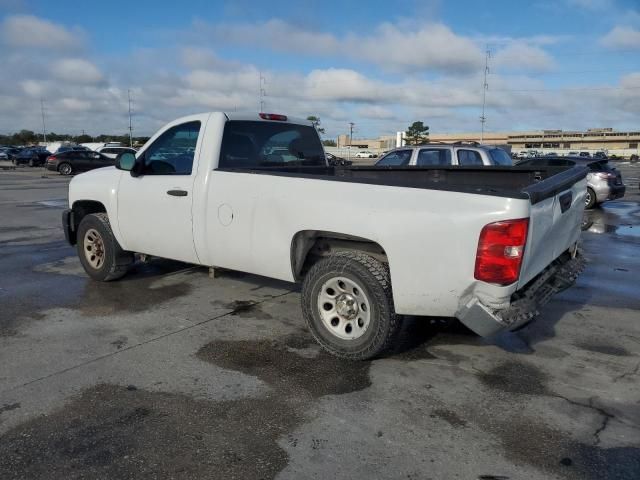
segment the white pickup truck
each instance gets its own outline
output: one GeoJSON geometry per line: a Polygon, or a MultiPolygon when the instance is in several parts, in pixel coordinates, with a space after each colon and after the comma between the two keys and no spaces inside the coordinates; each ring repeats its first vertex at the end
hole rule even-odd
{"type": "Polygon", "coordinates": [[[582,263],[577,248],[584,205],[586,170],[580,167],[536,169],[521,167],[328,167],[318,134],[309,122],[275,114],[235,114],[215,112],[190,116],[171,122],[154,135],[137,154],[123,153],[115,165],[75,176],[69,187],[69,209],[63,213],[63,225],[68,242],[76,244],[79,258],[89,276],[102,282],[123,277],[137,253],[251,273],[302,284],[302,312],[312,334],[327,351],[344,358],[363,359],[377,356],[392,344],[404,315],[456,317],[483,337],[527,324],[552,294],[572,284],[582,263]]]}

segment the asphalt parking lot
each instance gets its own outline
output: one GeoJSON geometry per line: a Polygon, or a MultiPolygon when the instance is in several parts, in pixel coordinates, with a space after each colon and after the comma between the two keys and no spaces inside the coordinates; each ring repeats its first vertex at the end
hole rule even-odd
{"type": "Polygon", "coordinates": [[[583,233],[583,246],[589,265],[574,287],[557,296],[543,311],[537,321],[520,331],[487,342],[457,325],[424,318],[407,318],[397,351],[382,359],[356,363],[339,361],[321,352],[304,328],[296,286],[234,271],[211,279],[206,269],[159,259],[140,264],[123,280],[108,284],[93,283],[84,274],[72,248],[65,243],[59,221],[69,180],[37,168],[0,172],[0,479],[74,478],[176,478],[301,479],[305,478],[474,479],[640,479],[640,298],[640,166],[624,164],[620,167],[629,190],[625,198],[588,212],[589,230],[583,233]]]}

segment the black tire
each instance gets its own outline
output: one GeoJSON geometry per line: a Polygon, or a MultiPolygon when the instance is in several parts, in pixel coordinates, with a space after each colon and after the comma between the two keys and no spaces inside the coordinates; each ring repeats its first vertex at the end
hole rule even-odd
{"type": "Polygon", "coordinates": [[[347,360],[365,360],[379,356],[393,344],[401,325],[401,317],[395,314],[389,270],[387,265],[364,253],[346,251],[336,253],[322,259],[313,265],[305,277],[302,287],[302,305],[303,315],[309,329],[316,340],[323,348],[333,355],[347,360]],[[350,340],[341,339],[331,332],[322,319],[318,301],[323,285],[333,277],[344,277],[355,282],[362,287],[370,305],[370,318],[368,326],[360,338],[350,340]]]}
{"type": "Polygon", "coordinates": [[[132,252],[127,252],[122,249],[114,236],[106,213],[96,213],[87,215],[82,219],[78,228],[77,237],[77,253],[81,263],[87,274],[94,280],[106,282],[118,279],[126,274],[130,265],[134,263],[134,256],[132,252]],[[97,267],[93,265],[85,252],[85,237],[89,231],[97,232],[101,238],[103,257],[102,263],[97,267]]]}
{"type": "Polygon", "coordinates": [[[34,164],[36,164],[35,160],[32,158],[31,158],[28,163],[28,166],[33,168],[33,167],[37,166],[34,164]]]}
{"type": "Polygon", "coordinates": [[[73,168],[71,164],[64,162],[66,163],[61,163],[58,167],[58,172],[62,175],[71,175],[73,172],[73,168]]]}
{"type": "Polygon", "coordinates": [[[597,199],[594,190],[588,186],[587,191],[587,198],[585,202],[585,209],[591,209],[595,207],[597,199]]]}

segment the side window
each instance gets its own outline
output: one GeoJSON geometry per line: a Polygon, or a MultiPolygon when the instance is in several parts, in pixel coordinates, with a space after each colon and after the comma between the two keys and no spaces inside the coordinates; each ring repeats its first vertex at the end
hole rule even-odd
{"type": "Polygon", "coordinates": [[[483,164],[482,159],[480,155],[477,151],[469,150],[458,150],[457,155],[459,165],[477,165],[482,166],[483,164]]]}
{"type": "Polygon", "coordinates": [[[201,123],[198,121],[194,121],[172,127],[155,140],[153,144],[144,152],[144,163],[143,174],[148,175],[189,175],[192,171],[193,161],[201,123]]]}
{"type": "Polygon", "coordinates": [[[451,154],[449,149],[421,149],[418,154],[417,161],[417,166],[446,166],[451,165],[451,154]]]}
{"type": "Polygon", "coordinates": [[[412,150],[399,150],[391,152],[381,159],[375,164],[378,166],[405,166],[409,164],[412,154],[412,150]]]}

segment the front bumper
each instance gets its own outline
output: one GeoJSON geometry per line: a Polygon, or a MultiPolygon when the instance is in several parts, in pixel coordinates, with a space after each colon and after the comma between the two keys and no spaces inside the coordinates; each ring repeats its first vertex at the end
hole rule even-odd
{"type": "Polygon", "coordinates": [[[561,292],[573,284],[578,276],[584,268],[585,261],[577,248],[573,253],[569,251],[565,252],[542,272],[524,287],[513,294],[511,298],[510,306],[503,309],[492,309],[481,303],[477,297],[472,297],[458,310],[456,317],[469,328],[481,336],[487,337],[505,330],[515,330],[527,324],[538,314],[538,310],[548,302],[554,294],[561,292]]]}

